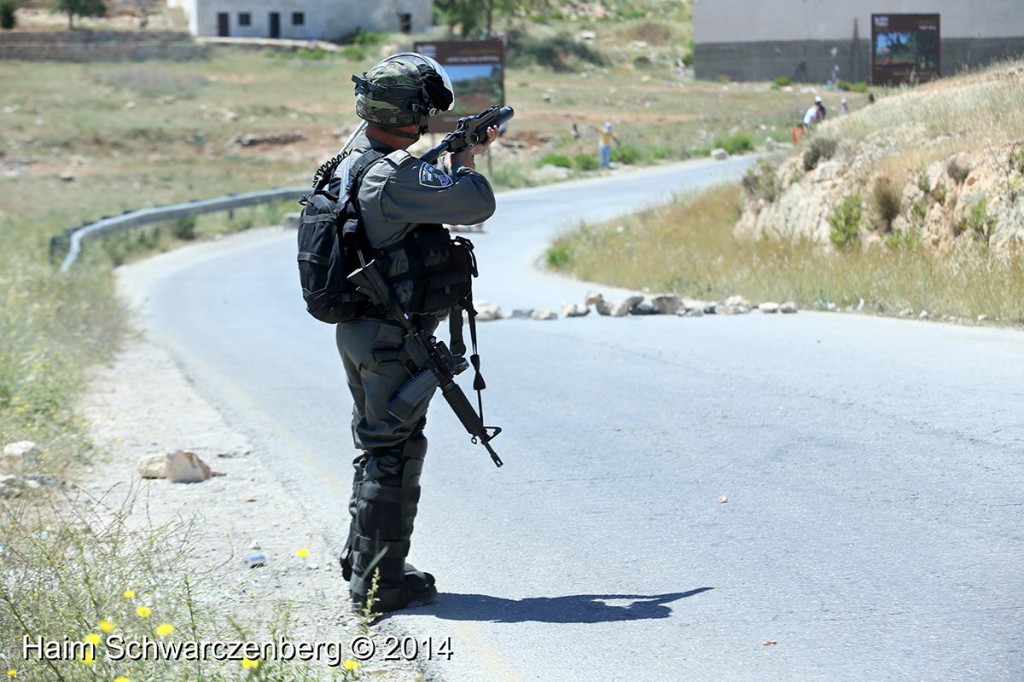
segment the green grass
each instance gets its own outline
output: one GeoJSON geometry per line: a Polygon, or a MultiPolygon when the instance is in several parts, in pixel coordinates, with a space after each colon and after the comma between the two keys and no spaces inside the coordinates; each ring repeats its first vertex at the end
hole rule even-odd
{"type": "Polygon", "coordinates": [[[360,669],[340,642],[356,633],[338,633],[336,650],[330,653],[335,669],[326,669],[323,663],[265,659],[249,653],[250,660],[189,660],[188,656],[162,658],[117,655],[128,646],[139,646],[147,639],[165,646],[183,646],[190,642],[245,641],[260,643],[293,640],[289,632],[292,612],[297,605],[278,603],[253,626],[252,614],[223,612],[211,607],[220,586],[212,573],[196,573],[188,558],[194,547],[197,528],[180,521],[161,526],[138,528],[138,513],[132,514],[131,506],[144,503],[133,496],[123,507],[95,512],[76,500],[59,500],[49,509],[27,503],[0,505],[0,545],[3,549],[0,586],[0,657],[3,673],[12,679],[88,682],[124,677],[130,680],[188,681],[201,679],[216,682],[245,679],[291,682],[314,680],[352,681],[360,678],[360,669]],[[75,642],[79,648],[69,657],[22,656],[25,637],[30,642],[75,642]]]}

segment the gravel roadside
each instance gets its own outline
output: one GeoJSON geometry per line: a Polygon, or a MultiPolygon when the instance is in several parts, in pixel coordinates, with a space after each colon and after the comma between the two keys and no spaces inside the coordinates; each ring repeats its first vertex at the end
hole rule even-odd
{"type": "MultiPolygon", "coordinates": [[[[315,523],[304,517],[301,506],[276,478],[246,436],[234,430],[196,390],[168,352],[147,339],[144,332],[131,337],[112,364],[98,369],[80,406],[97,447],[107,456],[84,470],[79,485],[87,493],[115,510],[130,498],[129,527],[143,528],[183,522],[192,526],[193,546],[186,571],[206,577],[212,603],[207,605],[248,625],[256,632],[268,632],[258,626],[271,620],[278,603],[291,602],[290,636],[293,642],[343,642],[347,647],[360,632],[360,622],[351,608],[336,557],[315,523]],[[136,467],[140,457],[180,450],[193,451],[219,475],[197,484],[175,484],[163,479],[142,479],[136,467]],[[256,553],[266,556],[266,565],[250,569],[247,559],[256,553]],[[308,550],[308,556],[299,557],[299,549],[308,550]]],[[[413,663],[373,660],[363,663],[362,678],[400,682],[423,678],[413,663]]]]}

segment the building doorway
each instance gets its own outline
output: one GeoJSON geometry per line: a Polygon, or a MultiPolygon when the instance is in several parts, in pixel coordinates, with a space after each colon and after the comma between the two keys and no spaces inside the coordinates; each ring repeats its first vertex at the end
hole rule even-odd
{"type": "Polygon", "coordinates": [[[273,39],[280,38],[280,12],[271,12],[269,15],[269,37],[273,39]]]}
{"type": "Polygon", "coordinates": [[[217,35],[220,37],[228,37],[230,32],[229,29],[229,13],[217,13],[217,35]]]}

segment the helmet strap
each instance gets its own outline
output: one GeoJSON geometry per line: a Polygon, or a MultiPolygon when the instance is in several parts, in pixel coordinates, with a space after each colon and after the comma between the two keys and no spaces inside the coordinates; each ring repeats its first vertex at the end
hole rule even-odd
{"type": "Polygon", "coordinates": [[[415,141],[418,140],[423,132],[422,128],[418,131],[414,133],[391,127],[379,126],[388,133],[395,136],[415,141]]]}

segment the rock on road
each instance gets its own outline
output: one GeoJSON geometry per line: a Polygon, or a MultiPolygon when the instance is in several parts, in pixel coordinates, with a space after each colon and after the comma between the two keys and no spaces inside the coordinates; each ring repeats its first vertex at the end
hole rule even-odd
{"type": "MultiPolygon", "coordinates": [[[[437,576],[441,594],[434,604],[388,618],[385,627],[412,635],[429,680],[1022,680],[1024,671],[1024,335],[1012,331],[824,313],[740,316],[580,318],[553,321],[505,320],[480,325],[486,422],[505,429],[493,443],[507,465],[497,470],[480,446],[474,446],[439,396],[426,429],[431,443],[411,560],[437,576]]],[[[330,329],[303,311],[294,266],[294,234],[272,228],[152,259],[131,269],[149,336],[170,350],[202,392],[251,440],[335,547],[343,542],[353,452],[347,426],[350,405],[330,329]]],[[[512,308],[558,308],[596,288],[613,300],[623,292],[543,274],[534,266],[551,237],[578,221],[608,218],[741,173],[747,160],[694,162],[503,194],[485,233],[473,236],[482,271],[476,298],[512,308]]]]}

